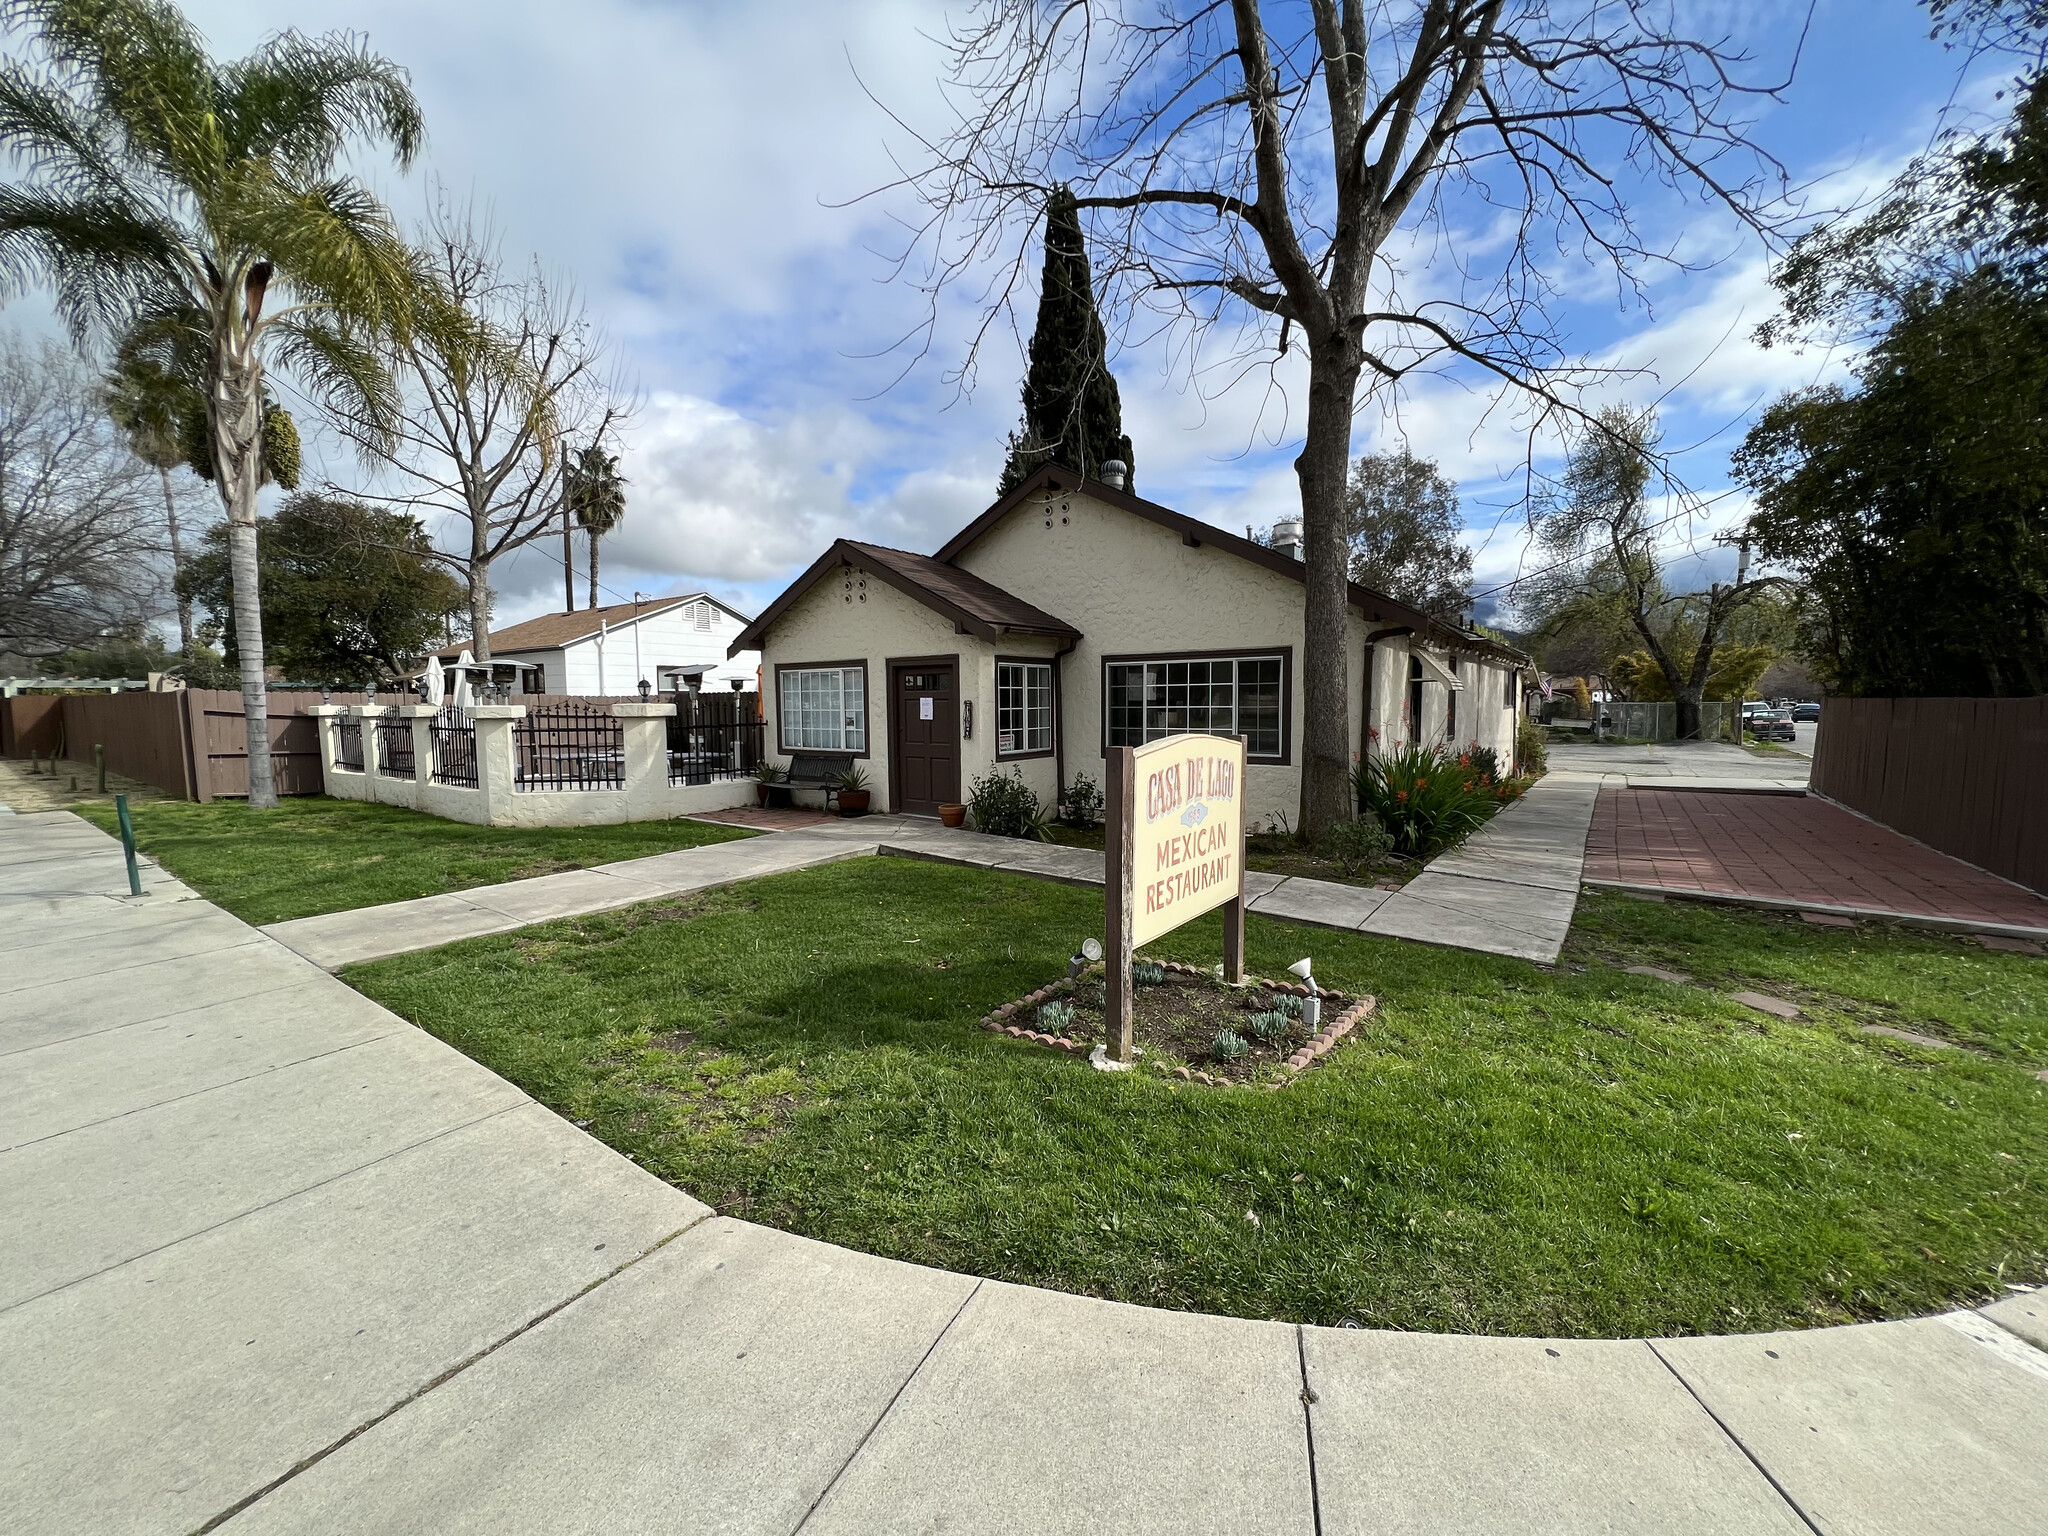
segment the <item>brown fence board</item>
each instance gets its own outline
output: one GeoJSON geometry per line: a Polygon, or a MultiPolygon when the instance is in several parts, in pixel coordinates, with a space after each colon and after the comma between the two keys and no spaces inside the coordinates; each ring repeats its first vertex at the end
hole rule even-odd
{"type": "Polygon", "coordinates": [[[1868,699],[1826,700],[1812,771],[1813,790],[1924,843],[2038,891],[2048,893],[2048,699],[1868,699]]]}
{"type": "Polygon", "coordinates": [[[19,695],[0,701],[0,754],[10,757],[49,756],[57,752],[61,740],[63,695],[19,695]]]}

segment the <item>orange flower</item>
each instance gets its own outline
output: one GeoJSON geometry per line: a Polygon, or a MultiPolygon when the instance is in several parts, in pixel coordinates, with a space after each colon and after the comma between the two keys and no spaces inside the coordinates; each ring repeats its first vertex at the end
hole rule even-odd
{"type": "Polygon", "coordinates": [[[1406,790],[1396,791],[1396,798],[1398,803],[1405,804],[1408,799],[1408,794],[1406,790]]]}
{"type": "Polygon", "coordinates": [[[1415,782],[1415,786],[1418,790],[1422,788],[1426,787],[1428,780],[1419,776],[1415,782]]]}

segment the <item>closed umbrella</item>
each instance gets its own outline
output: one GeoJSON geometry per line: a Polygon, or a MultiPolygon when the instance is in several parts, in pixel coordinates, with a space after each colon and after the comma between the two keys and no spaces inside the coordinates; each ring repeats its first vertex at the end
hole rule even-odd
{"type": "Polygon", "coordinates": [[[424,696],[425,702],[438,708],[443,702],[445,694],[444,674],[438,656],[429,656],[427,663],[427,668],[424,678],[425,687],[424,696]]]}
{"type": "Polygon", "coordinates": [[[465,647],[460,653],[457,663],[457,674],[453,699],[455,706],[465,710],[471,708],[474,702],[470,690],[470,669],[474,664],[470,651],[465,647]]]}

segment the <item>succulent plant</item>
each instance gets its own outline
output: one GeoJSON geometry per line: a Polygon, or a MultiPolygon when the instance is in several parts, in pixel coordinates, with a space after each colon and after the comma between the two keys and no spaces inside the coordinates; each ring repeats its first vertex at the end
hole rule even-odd
{"type": "Polygon", "coordinates": [[[1064,999],[1057,999],[1041,1004],[1037,1012],[1037,1019],[1040,1030],[1046,1033],[1063,1036],[1070,1034],[1075,1018],[1075,1010],[1072,1003],[1064,999]]]}
{"type": "Polygon", "coordinates": [[[1231,1061],[1246,1056],[1250,1048],[1245,1040],[1232,1030],[1224,1029],[1218,1033],[1211,1047],[1211,1056],[1218,1061],[1231,1061]]]}
{"type": "Polygon", "coordinates": [[[1156,986],[1166,984],[1167,973],[1164,966],[1155,962],[1139,961],[1132,965],[1132,979],[1135,986],[1156,986]]]}
{"type": "Polygon", "coordinates": [[[1271,1042],[1285,1037],[1293,1027],[1293,1021],[1283,1012],[1276,1009],[1254,1013],[1248,1020],[1246,1027],[1251,1037],[1261,1042],[1271,1042]]]}

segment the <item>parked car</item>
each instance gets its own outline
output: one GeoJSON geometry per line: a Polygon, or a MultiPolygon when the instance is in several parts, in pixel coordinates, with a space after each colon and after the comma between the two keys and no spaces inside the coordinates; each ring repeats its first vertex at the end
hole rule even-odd
{"type": "Polygon", "coordinates": [[[1821,717],[1821,705],[1817,702],[1803,702],[1793,706],[1792,715],[1795,722],[1818,722],[1821,717]]]}
{"type": "Polygon", "coordinates": [[[1769,710],[1753,717],[1746,722],[1747,728],[1756,739],[1796,742],[1797,738],[1792,711],[1787,709],[1769,710]]]}

